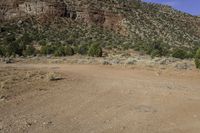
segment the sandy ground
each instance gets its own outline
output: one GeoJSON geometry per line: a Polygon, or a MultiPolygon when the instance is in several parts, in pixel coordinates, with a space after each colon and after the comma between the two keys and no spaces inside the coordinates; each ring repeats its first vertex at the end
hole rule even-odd
{"type": "Polygon", "coordinates": [[[200,129],[200,72],[196,70],[173,70],[167,69],[163,70],[159,70],[151,68],[125,68],[114,66],[92,65],[43,64],[21,64],[0,64],[0,79],[1,83],[0,100],[0,132],[3,133],[199,133],[200,129]],[[48,75],[53,72],[60,75],[64,79],[52,81],[48,80],[48,75]]]}

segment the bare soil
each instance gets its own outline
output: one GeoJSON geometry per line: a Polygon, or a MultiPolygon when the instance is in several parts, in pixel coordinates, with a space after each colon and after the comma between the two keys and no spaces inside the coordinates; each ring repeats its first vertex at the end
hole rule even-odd
{"type": "Polygon", "coordinates": [[[46,64],[42,63],[38,64],[26,64],[19,63],[15,64],[0,64],[0,132],[5,133],[199,133],[200,129],[200,72],[194,69],[190,70],[162,69],[132,67],[130,68],[114,66],[92,65],[46,64]],[[52,73],[60,78],[57,80],[51,80],[52,73]]]}

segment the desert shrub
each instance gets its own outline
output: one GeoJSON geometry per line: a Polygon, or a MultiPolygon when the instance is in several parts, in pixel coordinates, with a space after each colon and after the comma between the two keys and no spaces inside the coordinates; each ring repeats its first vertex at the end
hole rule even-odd
{"type": "Polygon", "coordinates": [[[124,42],[122,45],[123,50],[128,50],[129,49],[131,44],[127,42],[124,42]]]}
{"type": "Polygon", "coordinates": [[[185,51],[181,49],[175,49],[172,54],[172,57],[179,58],[179,59],[183,59],[188,58],[188,53],[185,51]]]}
{"type": "Polygon", "coordinates": [[[27,33],[24,33],[26,34],[22,34],[24,35],[19,39],[21,42],[22,43],[25,45],[27,45],[31,44],[32,40],[31,36],[27,33]]]}
{"type": "Polygon", "coordinates": [[[195,58],[195,62],[196,68],[200,69],[200,48],[199,48],[196,53],[195,58]]]}
{"type": "Polygon", "coordinates": [[[10,35],[5,38],[6,43],[10,43],[16,41],[15,35],[13,34],[10,35]]]}
{"type": "Polygon", "coordinates": [[[45,45],[41,47],[40,53],[44,55],[49,55],[54,54],[55,48],[51,45],[45,45]]]}
{"type": "Polygon", "coordinates": [[[2,46],[0,46],[0,56],[5,56],[6,49],[2,46]]]}
{"type": "Polygon", "coordinates": [[[189,50],[187,53],[187,58],[190,58],[191,59],[195,57],[196,51],[192,50],[189,50]]]}
{"type": "Polygon", "coordinates": [[[32,45],[28,45],[24,51],[23,52],[24,57],[25,56],[29,56],[34,55],[36,54],[36,50],[34,46],[32,45]]]}
{"type": "Polygon", "coordinates": [[[59,46],[59,48],[58,46],[54,53],[54,56],[65,56],[66,55],[65,52],[65,48],[63,46],[59,46]]]}
{"type": "Polygon", "coordinates": [[[23,50],[18,43],[13,42],[8,44],[7,45],[5,51],[6,49],[6,56],[13,56],[17,55],[21,56],[23,54],[23,50]]]}
{"type": "Polygon", "coordinates": [[[47,80],[50,81],[62,80],[63,79],[60,74],[54,73],[55,72],[51,73],[53,72],[47,74],[47,80]]]}
{"type": "Polygon", "coordinates": [[[66,46],[64,47],[65,55],[70,56],[74,55],[74,51],[72,47],[68,46],[66,46]]]}
{"type": "Polygon", "coordinates": [[[152,46],[153,50],[151,51],[151,55],[152,57],[159,56],[164,56],[168,55],[168,44],[165,43],[161,41],[156,41],[154,42],[153,42],[152,46]]]}
{"type": "Polygon", "coordinates": [[[100,45],[96,44],[92,44],[89,49],[88,51],[88,55],[94,57],[102,57],[102,47],[101,49],[100,45]]]}
{"type": "Polygon", "coordinates": [[[151,55],[152,59],[154,57],[167,56],[169,53],[169,45],[165,43],[161,40],[152,41],[150,40],[146,41],[142,41],[138,40],[134,46],[132,46],[136,51],[140,51],[141,53],[145,53],[149,55],[151,55]]]}
{"type": "Polygon", "coordinates": [[[74,50],[69,46],[64,46],[60,45],[62,46],[57,46],[54,52],[54,55],[57,56],[70,56],[74,55],[74,50]]]}
{"type": "Polygon", "coordinates": [[[40,53],[44,55],[48,55],[61,56],[69,56],[74,55],[74,51],[73,48],[72,48],[69,46],[64,46],[60,44],[52,44],[50,45],[45,45],[41,47],[40,53]]]}
{"type": "Polygon", "coordinates": [[[44,46],[47,44],[45,40],[40,40],[39,43],[39,45],[44,46]]]}
{"type": "Polygon", "coordinates": [[[82,55],[87,55],[88,51],[88,46],[86,45],[81,45],[78,47],[78,51],[77,52],[82,55]]]}

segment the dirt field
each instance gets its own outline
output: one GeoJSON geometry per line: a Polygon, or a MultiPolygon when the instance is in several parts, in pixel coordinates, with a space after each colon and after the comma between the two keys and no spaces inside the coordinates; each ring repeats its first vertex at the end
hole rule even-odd
{"type": "Polygon", "coordinates": [[[0,93],[0,132],[3,133],[200,133],[200,72],[196,70],[180,70],[166,69],[140,68],[134,67],[130,68],[126,68],[114,66],[92,65],[45,64],[0,64],[0,80],[1,84],[0,93]]]}

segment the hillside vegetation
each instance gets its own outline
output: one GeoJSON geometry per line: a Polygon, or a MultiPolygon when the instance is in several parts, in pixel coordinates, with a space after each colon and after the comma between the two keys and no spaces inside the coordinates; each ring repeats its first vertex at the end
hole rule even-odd
{"type": "Polygon", "coordinates": [[[7,56],[16,55],[23,56],[41,54],[47,55],[52,54],[58,56],[72,55],[76,53],[90,55],[89,50],[92,46],[97,45],[107,51],[111,51],[114,49],[120,50],[133,49],[144,53],[149,54],[153,57],[158,56],[173,56],[177,58],[194,58],[196,51],[200,46],[200,18],[175,10],[171,7],[157,4],[147,3],[137,0],[73,0],[75,1],[67,0],[39,0],[35,1],[33,0],[11,1],[5,0],[1,4],[0,17],[1,22],[0,29],[0,56],[7,56]]]}

